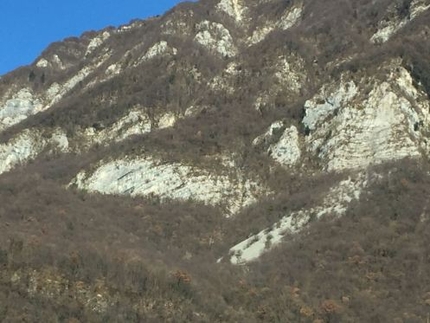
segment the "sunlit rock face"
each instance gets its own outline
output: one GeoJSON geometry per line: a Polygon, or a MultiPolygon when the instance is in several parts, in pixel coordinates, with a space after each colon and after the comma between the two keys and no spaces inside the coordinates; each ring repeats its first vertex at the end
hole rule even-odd
{"type": "Polygon", "coordinates": [[[145,62],[152,59],[153,58],[158,57],[162,55],[169,55],[167,54],[176,55],[177,53],[177,49],[169,46],[167,42],[165,41],[160,41],[149,48],[146,52],[138,61],[135,65],[137,65],[143,62],[145,62]]]}
{"type": "Polygon", "coordinates": [[[422,148],[426,149],[422,136],[425,127],[418,128],[422,124],[427,124],[428,116],[428,101],[424,100],[424,93],[420,93],[413,87],[411,78],[407,71],[400,67],[393,67],[393,72],[388,76],[387,81],[365,80],[361,84],[357,84],[353,81],[341,81],[328,87],[323,87],[318,95],[305,103],[306,113],[302,123],[309,131],[306,141],[309,150],[319,158],[322,164],[327,171],[361,168],[386,161],[400,159],[407,157],[416,158],[421,156],[422,148]],[[368,94],[364,94],[364,87],[366,83],[371,85],[371,89],[368,94]]]}
{"type": "Polygon", "coordinates": [[[263,254],[280,243],[284,237],[301,232],[304,228],[312,222],[326,215],[331,215],[342,216],[346,211],[350,202],[358,200],[362,191],[368,183],[364,175],[360,174],[353,178],[349,178],[340,182],[327,193],[321,204],[306,209],[302,209],[285,215],[282,219],[271,226],[248,238],[232,247],[229,251],[229,259],[232,264],[243,264],[257,259],[263,254]]]}
{"type": "MultiPolygon", "coordinates": [[[[36,91],[28,87],[21,87],[18,83],[11,86],[4,96],[0,98],[0,132],[26,119],[31,116],[47,110],[60,101],[71,91],[82,82],[91,74],[105,62],[108,56],[104,55],[88,65],[79,70],[75,73],[66,77],[61,83],[53,82],[48,88],[41,91],[36,91]]],[[[47,59],[41,59],[36,64],[37,67],[43,68],[48,66],[47,59]]]]}
{"type": "Polygon", "coordinates": [[[10,98],[5,100],[5,99],[2,100],[3,102],[0,107],[0,130],[3,130],[25,119],[30,115],[34,114],[42,108],[42,104],[39,99],[35,98],[31,90],[27,88],[21,89],[10,98]]]}
{"type": "Polygon", "coordinates": [[[290,126],[292,127],[286,129],[277,143],[272,144],[269,149],[269,152],[273,159],[283,165],[288,165],[288,166],[297,164],[300,160],[301,155],[301,151],[299,139],[299,134],[297,128],[294,126],[290,126]]]}
{"type": "Polygon", "coordinates": [[[110,33],[106,31],[102,33],[102,34],[97,36],[91,40],[89,44],[85,53],[85,56],[87,56],[94,52],[97,48],[98,48],[110,37],[110,33]]]}
{"type": "Polygon", "coordinates": [[[94,173],[81,172],[71,184],[75,184],[80,189],[107,194],[155,197],[164,200],[171,199],[185,201],[192,200],[210,205],[219,206],[226,209],[226,217],[238,212],[243,208],[256,202],[258,197],[264,190],[257,182],[243,178],[243,174],[238,174],[234,177],[220,174],[213,174],[206,170],[177,163],[166,163],[150,158],[128,160],[126,159],[103,163],[94,173]]]}
{"type": "Polygon", "coordinates": [[[228,29],[225,28],[222,24],[214,22],[207,21],[203,21],[196,25],[198,32],[194,38],[196,42],[205,47],[209,50],[217,53],[225,57],[234,57],[237,53],[237,49],[234,43],[234,41],[228,29]]]}
{"type": "Polygon", "coordinates": [[[217,5],[217,9],[224,12],[225,13],[234,19],[236,22],[241,23],[244,19],[248,9],[244,4],[242,0],[221,0],[217,5]]]}
{"type": "Polygon", "coordinates": [[[377,31],[372,35],[371,40],[373,43],[380,44],[386,42],[397,32],[404,27],[410,22],[424,12],[430,8],[430,4],[423,0],[415,0],[410,3],[408,11],[401,16],[398,11],[398,4],[394,3],[389,9],[387,13],[388,17],[379,23],[379,27],[377,31]]]}
{"type": "Polygon", "coordinates": [[[325,21],[319,11],[327,7],[306,1],[260,0],[219,0],[184,3],[162,16],[90,33],[55,44],[39,56],[33,64],[0,79],[0,175],[26,164],[67,154],[83,160],[83,165],[67,178],[68,186],[92,194],[117,195],[123,197],[143,197],[164,206],[174,201],[206,206],[222,215],[245,222],[256,220],[257,226],[229,245],[222,255],[236,265],[250,262],[321,217],[345,215],[351,202],[358,203],[369,184],[364,175],[375,165],[384,166],[403,159],[426,160],[429,154],[429,89],[427,56],[419,57],[420,52],[425,50],[430,32],[428,24],[421,23],[428,17],[430,4],[424,0],[383,4],[384,11],[375,16],[367,8],[352,7],[345,11],[345,21],[325,21]],[[291,181],[313,183],[325,176],[334,177],[319,202],[279,214],[277,218],[267,225],[265,204],[276,203],[296,189],[307,190],[291,181]],[[252,209],[258,211],[255,219],[248,219],[252,209]],[[361,24],[361,17],[368,17],[369,21],[361,24]],[[411,47],[402,50],[403,41],[411,47]]]}
{"type": "Polygon", "coordinates": [[[282,121],[277,121],[271,125],[267,131],[253,140],[253,145],[256,146],[268,145],[266,144],[271,143],[267,149],[267,154],[280,164],[284,166],[293,166],[300,162],[301,154],[301,148],[299,132],[295,126],[285,127],[282,121]],[[276,141],[277,134],[282,133],[279,138],[276,141]]]}
{"type": "Polygon", "coordinates": [[[69,142],[65,133],[60,129],[56,129],[48,134],[37,131],[31,131],[27,130],[14,137],[6,143],[0,145],[0,174],[9,171],[18,165],[22,165],[36,158],[43,150],[49,146],[57,151],[63,152],[67,152],[69,148],[69,142]]]}
{"type": "Polygon", "coordinates": [[[39,321],[79,321],[200,322],[363,322],[426,322],[430,295],[423,281],[428,281],[425,258],[429,226],[430,162],[430,0],[194,0],[181,2],[165,14],[68,38],[50,45],[30,64],[0,77],[0,321],[11,322],[37,317],[39,321]],[[409,288],[406,294],[391,278],[409,288]]]}
{"type": "Polygon", "coordinates": [[[281,19],[277,21],[265,21],[261,24],[253,31],[251,36],[247,40],[247,45],[254,45],[259,43],[265,39],[272,31],[277,30],[286,30],[290,28],[299,23],[302,16],[303,8],[301,4],[300,4],[287,9],[283,14],[281,19]]]}

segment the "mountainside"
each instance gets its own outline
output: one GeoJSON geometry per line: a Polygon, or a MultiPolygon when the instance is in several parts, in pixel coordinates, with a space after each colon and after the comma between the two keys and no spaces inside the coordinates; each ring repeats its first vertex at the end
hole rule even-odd
{"type": "Polygon", "coordinates": [[[300,0],[204,0],[194,3],[182,3],[162,16],[85,34],[50,45],[34,62],[0,78],[0,305],[0,321],[62,322],[427,322],[430,311],[429,193],[430,185],[430,0],[300,0]]]}

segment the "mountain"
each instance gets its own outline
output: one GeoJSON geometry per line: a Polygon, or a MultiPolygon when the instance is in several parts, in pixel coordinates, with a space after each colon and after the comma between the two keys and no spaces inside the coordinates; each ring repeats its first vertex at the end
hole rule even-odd
{"type": "Polygon", "coordinates": [[[429,204],[430,182],[430,0],[223,0],[194,2],[180,4],[161,17],[132,21],[128,25],[91,32],[50,45],[33,63],[1,77],[0,81],[0,322],[424,322],[429,320],[430,292],[429,204]]]}

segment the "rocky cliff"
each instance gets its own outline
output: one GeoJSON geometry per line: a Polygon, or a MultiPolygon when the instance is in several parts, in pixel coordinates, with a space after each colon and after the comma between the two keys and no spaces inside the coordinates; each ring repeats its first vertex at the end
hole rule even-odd
{"type": "MultiPolygon", "coordinates": [[[[264,275],[260,265],[317,228],[324,230],[352,214],[363,212],[366,201],[400,170],[422,171],[424,181],[429,153],[430,68],[427,61],[430,56],[430,2],[423,0],[401,1],[294,1],[202,0],[195,3],[182,3],[162,16],[82,35],[52,44],[30,65],[3,76],[0,80],[0,177],[5,194],[2,203],[11,203],[13,194],[28,194],[30,202],[47,184],[63,197],[54,199],[55,211],[49,206],[49,216],[42,216],[40,204],[31,215],[34,226],[23,225],[31,206],[17,212],[22,217],[14,217],[10,206],[0,208],[0,216],[8,232],[1,240],[6,243],[17,236],[25,240],[52,222],[76,227],[82,220],[84,235],[98,235],[114,244],[119,252],[130,250],[142,257],[142,250],[164,263],[167,268],[205,262],[210,267],[250,266],[255,275],[264,275]],[[119,199],[121,206],[117,211],[127,214],[141,213],[149,233],[133,220],[134,228],[122,223],[118,232],[111,227],[120,214],[100,209],[110,224],[106,231],[99,231],[99,225],[75,215],[53,221],[51,213],[76,214],[68,208],[77,197],[93,201],[81,214],[87,214],[97,199],[119,199]],[[155,218],[157,211],[168,214],[160,224],[155,218]],[[179,233],[190,241],[174,245],[179,233]],[[16,174],[25,178],[23,183],[13,181],[16,174]],[[187,234],[179,226],[187,218],[187,234]],[[172,254],[173,263],[159,254],[172,254]],[[151,246],[142,247],[143,240],[151,246]]],[[[307,304],[298,305],[291,300],[305,320],[363,319],[363,315],[352,310],[347,303],[330,307],[316,305],[320,300],[334,296],[308,297],[307,304]]],[[[231,313],[219,321],[241,317],[237,306],[223,299],[231,313]]],[[[399,173],[396,178],[409,190],[417,182],[399,173]]],[[[421,219],[426,216],[426,201],[417,203],[421,219]]],[[[266,320],[260,309],[244,317],[266,320]]],[[[211,320],[211,313],[195,315],[192,320],[211,320]]],[[[70,242],[61,248],[81,250],[82,246],[70,242]]],[[[39,245],[59,244],[46,236],[39,245]]],[[[378,209],[391,200],[385,196],[378,209]]],[[[106,303],[101,311],[108,312],[106,303]]]]}

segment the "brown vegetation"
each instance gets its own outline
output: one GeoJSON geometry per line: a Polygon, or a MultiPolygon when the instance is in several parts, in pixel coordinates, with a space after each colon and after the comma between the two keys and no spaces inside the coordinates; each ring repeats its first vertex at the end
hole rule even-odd
{"type": "MultiPolygon", "coordinates": [[[[112,36],[106,46],[114,49],[111,58],[52,108],[28,119],[0,134],[0,141],[4,142],[25,128],[66,129],[72,143],[78,130],[93,126],[96,132],[111,125],[133,108],[140,107],[155,124],[159,115],[169,111],[181,117],[191,105],[202,107],[195,115],[179,120],[175,126],[104,147],[95,146],[85,153],[53,154],[45,152],[36,160],[0,176],[0,321],[9,322],[316,322],[422,322],[429,318],[430,291],[429,164],[402,161],[367,170],[370,177],[376,173],[381,175],[341,219],[329,217],[311,224],[303,234],[292,236],[254,263],[233,267],[225,258],[231,246],[277,221],[288,213],[316,205],[331,186],[349,174],[307,174],[282,168],[267,157],[266,149],[252,146],[251,141],[277,119],[300,127],[304,102],[325,82],[347,71],[359,79],[363,74],[377,77],[380,64],[399,57],[413,77],[416,85],[430,93],[429,42],[427,23],[429,12],[413,21],[385,44],[374,45],[368,41],[390,5],[390,0],[368,1],[304,1],[304,15],[300,24],[287,31],[273,31],[262,43],[240,49],[236,76],[226,81],[234,91],[210,88],[211,81],[222,74],[232,59],[218,57],[193,41],[191,35],[160,35],[160,25],[172,17],[181,18],[191,26],[204,19],[226,23],[240,48],[239,37],[248,37],[229,18],[213,10],[213,0],[196,4],[186,2],[163,17],[145,21],[129,32],[112,36]],[[276,193],[227,220],[218,208],[193,202],[161,201],[155,198],[136,198],[91,194],[64,188],[78,171],[101,159],[144,154],[189,164],[208,163],[205,157],[234,152],[237,168],[259,179],[276,193]],[[302,59],[303,80],[299,94],[279,85],[274,78],[274,66],[281,55],[302,59]],[[178,49],[178,56],[159,57],[136,68],[131,67],[147,49],[159,40],[166,40],[178,49]],[[123,58],[126,70],[108,81],[87,87],[90,82],[102,77],[108,65],[123,58]],[[260,110],[253,107],[257,96],[275,88],[260,110]]],[[[0,96],[14,83],[29,86],[36,92],[47,88],[54,82],[62,82],[98,57],[102,48],[85,58],[85,50],[94,32],[51,45],[41,56],[58,54],[68,67],[62,72],[54,67],[43,70],[34,66],[22,68],[0,79],[0,96]]],[[[255,21],[279,19],[282,12],[295,1],[276,1],[253,5],[255,21]]],[[[409,1],[397,1],[399,15],[408,16],[409,1]]],[[[316,163],[305,156],[306,170],[318,170],[316,163]]],[[[204,166],[216,171],[220,166],[215,162],[204,166]]]]}

